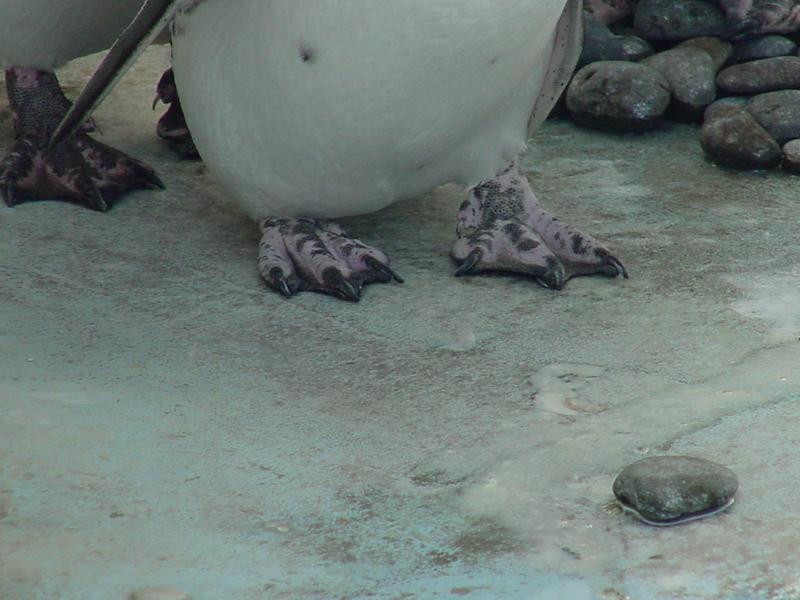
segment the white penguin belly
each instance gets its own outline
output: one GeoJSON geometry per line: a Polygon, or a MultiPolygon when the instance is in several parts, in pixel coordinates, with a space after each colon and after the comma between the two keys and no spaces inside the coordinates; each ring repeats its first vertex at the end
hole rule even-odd
{"type": "Polygon", "coordinates": [[[177,20],[173,64],[189,128],[207,166],[253,217],[278,216],[337,217],[375,211],[395,201],[424,193],[451,180],[469,185],[494,174],[509,163],[525,145],[528,121],[543,81],[556,25],[567,0],[237,0],[235,7],[223,0],[203,0],[177,20]]]}
{"type": "Polygon", "coordinates": [[[143,4],[143,0],[0,0],[0,67],[21,67],[51,70],[75,58],[107,49],[131,21],[143,4]]]}

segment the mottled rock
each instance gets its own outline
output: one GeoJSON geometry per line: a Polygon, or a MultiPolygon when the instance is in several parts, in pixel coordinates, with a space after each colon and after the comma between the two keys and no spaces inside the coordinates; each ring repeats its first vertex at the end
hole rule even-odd
{"type": "Polygon", "coordinates": [[[783,147],[784,158],[782,164],[783,170],[791,174],[800,175],[800,139],[796,139],[786,143],[783,147]]]}
{"type": "Polygon", "coordinates": [[[722,70],[717,77],[717,84],[721,90],[732,93],[749,94],[800,87],[800,57],[792,56],[784,56],[753,61],[730,66],[722,70]]]}
{"type": "Polygon", "coordinates": [[[746,107],[761,126],[780,144],[796,138],[800,138],[800,90],[783,90],[756,95],[752,98],[746,107]]]}
{"type": "Polygon", "coordinates": [[[722,166],[737,169],[770,169],[780,164],[783,155],[780,147],[774,139],[759,125],[751,114],[740,107],[732,106],[724,109],[720,108],[714,117],[706,121],[701,130],[700,140],[703,150],[712,161],[722,166]]]}
{"type": "Polygon", "coordinates": [[[175,588],[161,587],[146,587],[134,591],[129,594],[128,600],[191,600],[190,596],[184,592],[175,588]]]}
{"type": "Polygon", "coordinates": [[[594,62],[606,60],[626,60],[626,55],[621,42],[619,38],[613,34],[607,26],[599,22],[588,13],[584,13],[584,21],[583,44],[581,55],[578,62],[578,67],[594,62]]]}
{"type": "Polygon", "coordinates": [[[720,8],[714,4],[703,0],[641,0],[635,10],[634,27],[637,35],[650,41],[664,42],[685,40],[691,38],[707,36],[721,36],[726,28],[726,20],[720,8]]]}
{"type": "Polygon", "coordinates": [[[716,70],[719,71],[728,61],[731,57],[733,52],[732,44],[721,40],[715,37],[699,37],[686,40],[676,47],[692,47],[699,48],[706,51],[711,57],[714,62],[716,70]]]}
{"type": "Polygon", "coordinates": [[[674,115],[683,120],[697,120],[702,116],[704,108],[716,99],[716,68],[713,60],[706,50],[694,47],[677,47],[644,59],[641,64],[648,66],[661,73],[669,83],[672,93],[674,115]]]}
{"type": "Polygon", "coordinates": [[[652,68],[640,64],[618,61],[602,61],[585,66],[576,73],[567,90],[567,106],[574,120],[583,125],[607,131],[630,132],[651,129],[659,123],[670,102],[670,88],[665,78],[652,68]]]}
{"type": "Polygon", "coordinates": [[[638,62],[643,59],[654,54],[655,50],[646,40],[634,35],[620,35],[616,37],[620,41],[624,55],[623,60],[638,62]]]}
{"type": "Polygon", "coordinates": [[[797,51],[797,44],[789,38],[779,35],[767,35],[738,42],[733,45],[733,61],[738,63],[768,58],[792,55],[797,51]]]}
{"type": "Polygon", "coordinates": [[[718,99],[707,107],[704,112],[703,120],[707,121],[725,114],[730,114],[734,108],[736,112],[746,111],[746,107],[749,101],[749,97],[745,96],[733,96],[718,99]]]}
{"type": "Polygon", "coordinates": [[[633,14],[636,0],[584,0],[584,9],[594,17],[598,21],[606,25],[610,25],[625,19],[633,14]]]}
{"type": "Polygon", "coordinates": [[[729,507],[738,488],[738,479],[730,469],[707,460],[686,456],[663,456],[643,459],[625,468],[617,477],[613,484],[614,494],[623,507],[633,512],[642,520],[652,525],[672,525],[712,515],[729,507]]]}

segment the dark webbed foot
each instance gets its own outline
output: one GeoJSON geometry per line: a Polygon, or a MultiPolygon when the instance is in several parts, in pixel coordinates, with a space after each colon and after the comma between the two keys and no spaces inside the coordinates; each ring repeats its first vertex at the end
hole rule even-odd
{"type": "Polygon", "coordinates": [[[156,98],[152,108],[160,101],[168,105],[168,110],[160,119],[157,126],[157,134],[168,143],[173,150],[181,157],[187,159],[199,159],[200,157],[186,123],[176,88],[172,69],[168,69],[162,76],[157,86],[156,98]]]}
{"type": "Polygon", "coordinates": [[[10,207],[29,199],[59,199],[77,202],[99,211],[106,211],[117,197],[133,189],[163,187],[161,181],[149,167],[117,150],[90,138],[84,131],[92,127],[91,123],[75,136],[51,149],[46,148],[47,140],[71,105],[64,96],[53,73],[29,69],[12,69],[6,69],[6,81],[16,136],[8,154],[0,163],[0,196],[10,207]]]}
{"type": "Polygon", "coordinates": [[[459,212],[457,231],[459,237],[452,251],[453,257],[461,263],[456,275],[485,271],[508,271],[531,275],[542,286],[560,290],[570,278],[582,275],[599,274],[611,277],[629,277],[622,263],[607,249],[592,238],[560,222],[541,207],[528,182],[515,162],[499,175],[471,189],[459,212]]]}
{"type": "Polygon", "coordinates": [[[287,298],[292,296],[299,291],[310,290],[331,294],[350,301],[359,301],[362,286],[374,282],[387,283],[394,279],[402,284],[402,280],[389,266],[389,260],[384,253],[348,236],[340,226],[314,219],[297,218],[277,219],[268,218],[260,221],[259,226],[262,233],[258,260],[259,270],[264,280],[287,298]]]}

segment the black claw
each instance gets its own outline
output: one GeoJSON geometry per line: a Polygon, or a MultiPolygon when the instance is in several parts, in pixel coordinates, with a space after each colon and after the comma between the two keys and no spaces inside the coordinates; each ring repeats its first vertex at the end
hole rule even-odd
{"type": "Polygon", "coordinates": [[[455,277],[462,277],[472,272],[472,271],[482,258],[483,253],[478,247],[472,250],[459,267],[455,273],[455,277]]]}
{"type": "Polygon", "coordinates": [[[140,179],[142,179],[149,187],[164,190],[166,187],[162,180],[158,176],[155,171],[146,165],[137,161],[133,162],[135,170],[140,179]]]}
{"type": "Polygon", "coordinates": [[[365,264],[381,276],[381,281],[385,283],[393,279],[399,283],[404,283],[404,280],[392,269],[389,266],[382,263],[376,259],[370,256],[369,256],[364,259],[365,264]]]}
{"type": "Polygon", "coordinates": [[[360,289],[348,280],[344,276],[339,270],[333,267],[329,267],[323,272],[322,277],[324,282],[332,292],[344,299],[356,302],[360,301],[360,289]]]}
{"type": "Polygon", "coordinates": [[[276,267],[271,270],[269,274],[269,281],[274,288],[282,295],[288,299],[292,297],[293,293],[282,271],[276,267]]]}
{"type": "Polygon", "coordinates": [[[535,276],[536,283],[545,288],[559,291],[564,288],[568,279],[564,267],[560,263],[553,261],[541,276],[535,276]]]}
{"type": "Polygon", "coordinates": [[[109,206],[98,189],[93,185],[89,185],[84,192],[84,198],[88,207],[99,212],[108,212],[109,206]]]}
{"type": "Polygon", "coordinates": [[[18,202],[15,187],[12,181],[7,181],[0,189],[0,194],[8,207],[14,207],[18,202]]]}
{"type": "Polygon", "coordinates": [[[625,279],[629,279],[629,275],[625,267],[619,260],[614,257],[608,257],[607,261],[616,269],[616,272],[611,275],[612,277],[616,277],[620,275],[625,279]]]}

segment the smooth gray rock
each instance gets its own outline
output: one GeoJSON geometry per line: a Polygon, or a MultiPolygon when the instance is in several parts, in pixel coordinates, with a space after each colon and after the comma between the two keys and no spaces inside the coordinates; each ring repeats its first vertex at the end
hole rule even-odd
{"type": "Polygon", "coordinates": [[[652,68],[636,63],[616,61],[601,61],[585,66],[576,73],[567,89],[567,107],[574,120],[580,124],[601,130],[619,132],[633,132],[651,129],[659,123],[670,102],[670,87],[666,79],[652,68]]]}
{"type": "Polygon", "coordinates": [[[781,56],[786,56],[794,54],[797,50],[797,44],[789,38],[779,35],[771,34],[735,43],[733,46],[733,61],[738,63],[781,56]]]}
{"type": "Polygon", "coordinates": [[[611,32],[609,28],[595,19],[590,13],[585,11],[584,18],[583,47],[578,63],[578,67],[595,62],[605,60],[623,60],[627,59],[621,40],[611,32]]]}
{"type": "Polygon", "coordinates": [[[654,54],[655,50],[646,40],[634,35],[620,35],[616,37],[620,42],[623,50],[624,56],[623,60],[638,62],[645,58],[654,54]]]}
{"type": "Polygon", "coordinates": [[[710,54],[704,50],[696,47],[676,47],[643,60],[641,64],[652,68],[665,77],[671,87],[673,104],[673,114],[681,120],[695,121],[702,116],[704,108],[715,100],[717,95],[716,80],[716,67],[710,54]]]}
{"type": "Polygon", "coordinates": [[[779,145],[748,111],[740,107],[731,106],[726,108],[718,108],[715,115],[704,123],[700,136],[701,145],[708,158],[721,166],[740,170],[769,169],[781,163],[783,154],[779,145]]]}
{"type": "Polygon", "coordinates": [[[703,120],[707,121],[725,114],[731,114],[734,108],[738,112],[746,111],[747,104],[749,103],[749,97],[745,96],[732,96],[718,99],[707,107],[704,112],[703,120]]]}
{"type": "Polygon", "coordinates": [[[702,36],[721,36],[726,30],[726,20],[720,8],[713,3],[700,0],[641,0],[635,9],[634,26],[637,35],[647,40],[660,42],[679,41],[702,36]]]}
{"type": "Polygon", "coordinates": [[[717,84],[721,90],[732,93],[745,94],[752,94],[800,87],[800,57],[794,56],[784,56],[753,61],[730,66],[722,70],[717,77],[717,84]]]}
{"type": "Polygon", "coordinates": [[[643,459],[625,468],[617,477],[613,484],[614,494],[623,507],[633,512],[641,519],[653,525],[668,525],[677,524],[711,515],[729,506],[738,488],[738,478],[730,469],[707,460],[686,456],[664,456],[643,459]]]}
{"type": "Polygon", "coordinates": [[[747,108],[757,121],[777,142],[781,144],[800,137],[800,90],[783,90],[756,95],[749,101],[747,108]]]}
{"type": "Polygon", "coordinates": [[[716,70],[719,71],[728,61],[731,57],[733,52],[732,44],[721,40],[715,37],[697,37],[685,41],[678,45],[677,48],[688,47],[695,47],[706,51],[711,57],[714,62],[716,70]]]}
{"type": "Polygon", "coordinates": [[[785,172],[795,175],[800,175],[800,139],[796,139],[788,142],[782,148],[784,154],[784,158],[782,163],[782,167],[785,172]]]}

